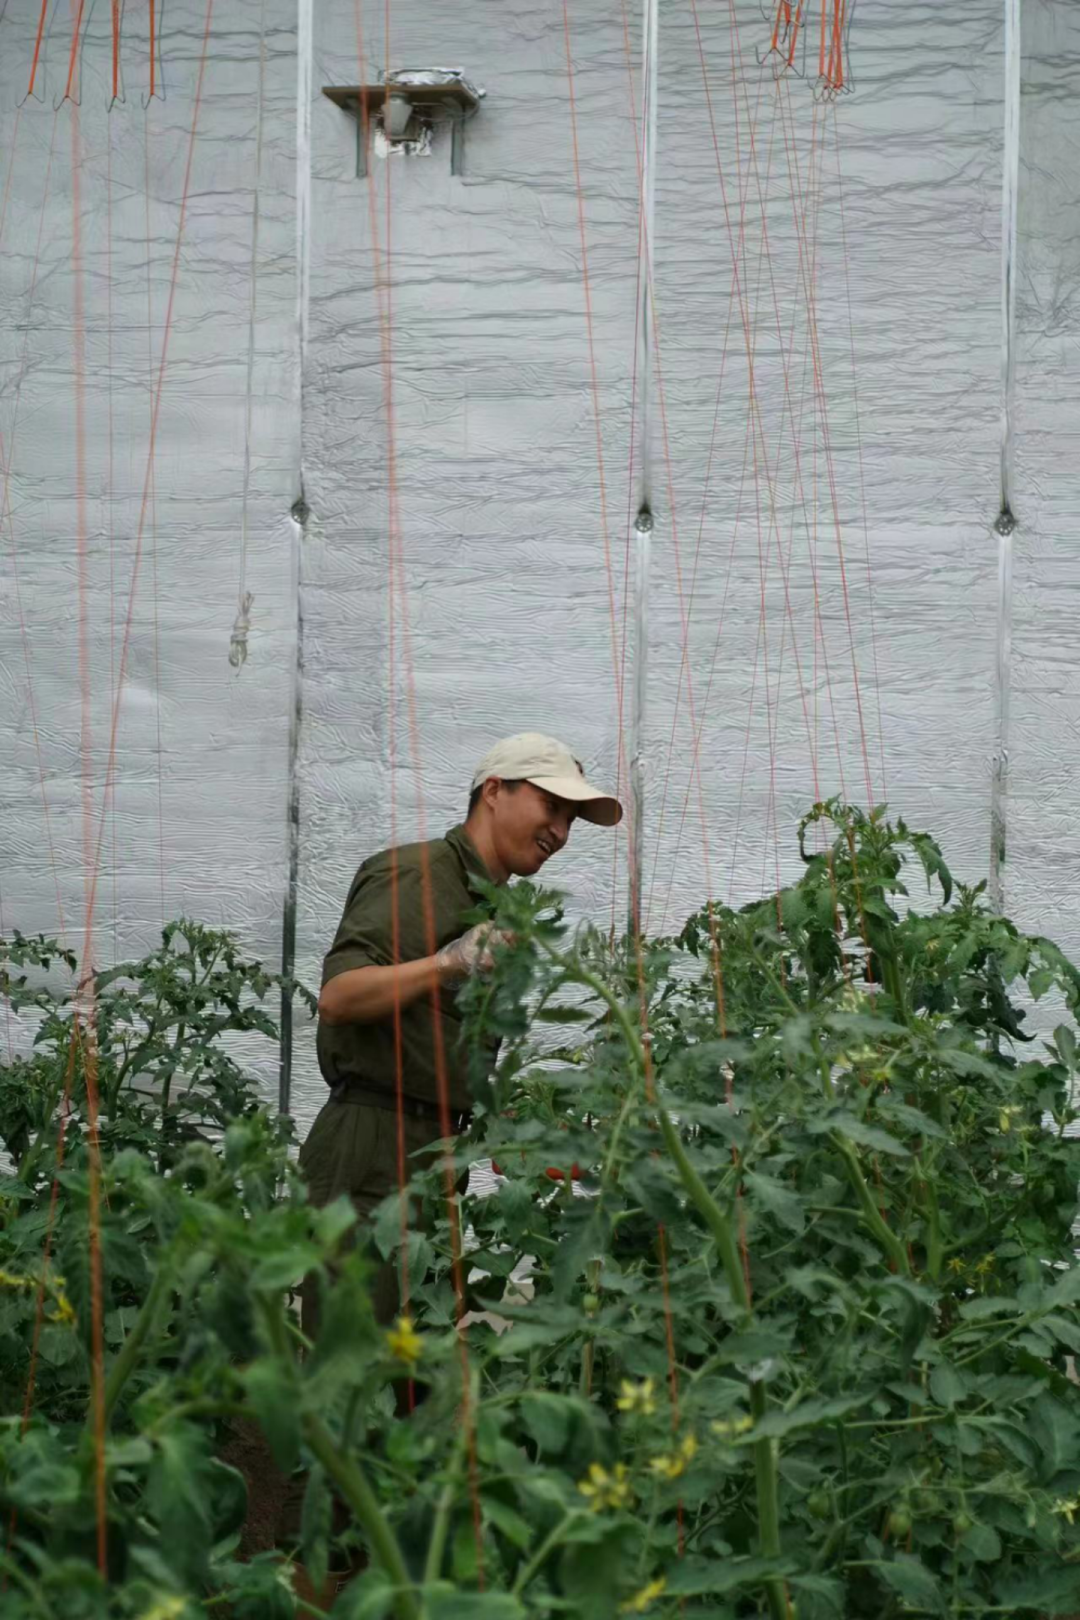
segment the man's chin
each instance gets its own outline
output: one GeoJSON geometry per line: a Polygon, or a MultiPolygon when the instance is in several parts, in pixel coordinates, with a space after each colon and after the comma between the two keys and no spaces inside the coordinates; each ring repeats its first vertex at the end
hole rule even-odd
{"type": "Polygon", "coordinates": [[[521,857],[515,864],[513,871],[513,875],[521,877],[530,877],[536,874],[543,866],[547,858],[537,849],[530,855],[521,857]]]}

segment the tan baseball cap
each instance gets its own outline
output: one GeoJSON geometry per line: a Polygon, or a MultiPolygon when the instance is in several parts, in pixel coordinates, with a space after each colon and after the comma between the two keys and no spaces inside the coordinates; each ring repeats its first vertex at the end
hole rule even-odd
{"type": "Polygon", "coordinates": [[[622,818],[622,807],[615,797],[587,781],[581,764],[564,744],[549,736],[526,732],[502,739],[491,748],[476,770],[470,787],[474,790],[493,777],[508,781],[525,780],[556,796],[573,802],[583,818],[601,826],[614,827],[622,818]]]}

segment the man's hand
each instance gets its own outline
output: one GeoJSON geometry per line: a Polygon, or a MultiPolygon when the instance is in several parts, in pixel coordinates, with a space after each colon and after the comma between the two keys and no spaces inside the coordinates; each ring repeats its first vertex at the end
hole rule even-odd
{"type": "Polygon", "coordinates": [[[498,930],[493,922],[483,922],[470,929],[462,936],[449,942],[436,953],[435,962],[440,973],[453,977],[466,977],[490,971],[493,966],[493,947],[500,943],[509,943],[511,936],[503,931],[498,930]]]}
{"type": "Polygon", "coordinates": [[[322,989],[317,1010],[326,1024],[371,1023],[385,1019],[431,993],[440,982],[448,985],[477,973],[489,972],[493,965],[492,948],[513,937],[487,921],[477,925],[433,955],[391,966],[370,965],[344,972],[330,979],[322,989]]]}

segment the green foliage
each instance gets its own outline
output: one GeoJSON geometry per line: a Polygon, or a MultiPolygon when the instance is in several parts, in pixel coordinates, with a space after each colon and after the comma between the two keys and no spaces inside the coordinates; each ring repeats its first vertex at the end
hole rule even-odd
{"type": "MultiPolygon", "coordinates": [[[[476,1074],[476,1124],[457,1161],[493,1156],[504,1173],[495,1194],[446,1212],[442,1164],[414,1178],[423,1229],[409,1234],[412,1328],[389,1333],[374,1322],[348,1207],[313,1212],[289,1167],[285,1132],[254,1108],[250,1087],[204,1055],[262,982],[236,955],[124,973],[116,1016],[99,1012],[98,1041],[111,1135],[102,1127],[108,1588],[97,1569],[86,1133],[73,1127],[51,1217],[57,1092],[71,1012],[45,1006],[38,1057],[54,1091],[0,1082],[0,1127],[21,1161],[2,1186],[0,1360],[6,1389],[18,1389],[38,1313],[42,1319],[32,1417],[0,1425],[0,1507],[17,1519],[6,1561],[12,1617],[290,1615],[294,1599],[267,1561],[236,1558],[243,1483],[217,1459],[224,1420],[254,1414],[281,1465],[307,1472],[301,1531],[304,1560],[317,1575],[360,1543],[371,1566],[335,1603],[338,1620],[515,1620],[527,1616],[841,1620],[908,1615],[1069,1615],[1080,1607],[1080,1412],[1069,1360],[1080,1349],[1075,1106],[1080,975],[1048,940],[1025,937],[952,878],[933,839],[835,803],[815,807],[799,831],[806,869],[799,883],[739,912],[707,903],[675,938],[638,943],[567,931],[556,896],[520,883],[486,898],[513,941],[462,995],[476,1074]],[[285,1292],[308,1270],[321,1276],[324,1326],[308,1355],[285,1292]],[[484,1315],[456,1328],[452,1245],[467,1230],[468,1307],[484,1315]],[[1053,993],[1066,1011],[1050,1043],[1026,1035],[1029,1004],[1053,993]],[[184,989],[220,964],[229,984],[193,1006],[184,989]],[[913,867],[941,901],[927,910],[903,883],[913,867]],[[406,1418],[394,1415],[408,1373],[420,1398],[406,1418]],[[494,1079],[482,1054],[501,1042],[494,1079]]],[[[12,993],[35,996],[14,969],[42,969],[50,947],[18,940],[7,956],[12,993]]],[[[382,1253],[401,1242],[396,1198],[374,1226],[382,1253]]],[[[192,958],[220,939],[182,928],[192,958]]]]}

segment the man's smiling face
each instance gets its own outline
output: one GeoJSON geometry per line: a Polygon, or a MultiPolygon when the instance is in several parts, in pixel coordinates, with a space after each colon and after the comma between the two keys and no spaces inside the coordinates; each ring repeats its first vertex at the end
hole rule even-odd
{"type": "Polygon", "coordinates": [[[518,876],[534,876],[547,860],[566,844],[576,812],[574,805],[526,781],[514,784],[499,782],[497,792],[486,797],[493,813],[492,832],[495,852],[500,863],[508,874],[518,876]]]}

